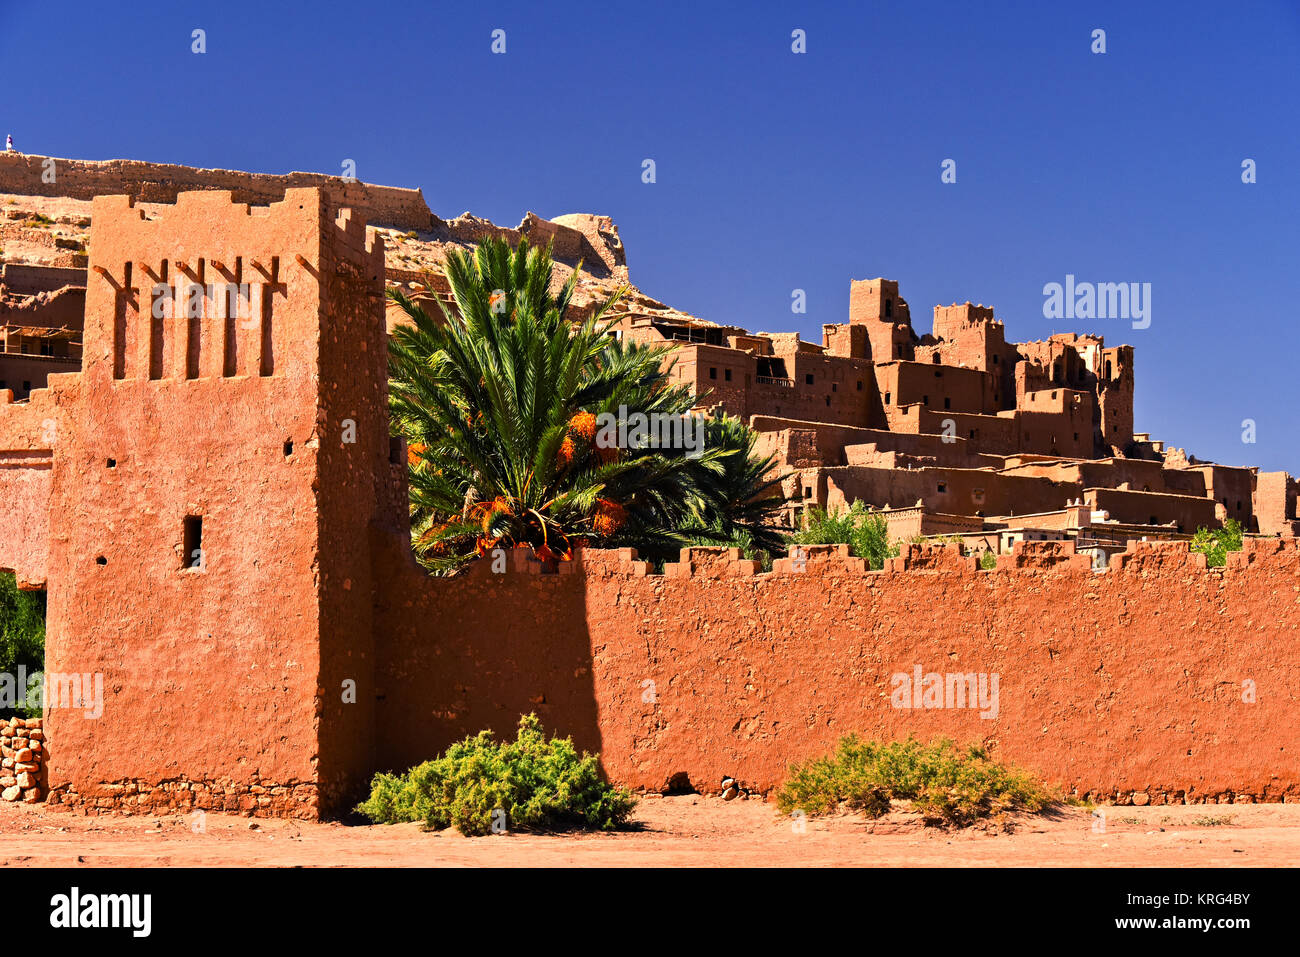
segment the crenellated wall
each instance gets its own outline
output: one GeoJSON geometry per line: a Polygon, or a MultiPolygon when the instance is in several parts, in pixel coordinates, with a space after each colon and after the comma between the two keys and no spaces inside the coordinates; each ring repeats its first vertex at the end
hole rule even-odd
{"type": "Polygon", "coordinates": [[[1300,552],[1290,540],[1254,540],[1223,569],[1211,569],[1183,543],[1133,543],[1108,573],[1097,574],[1069,542],[1020,543],[989,572],[954,546],[912,546],[882,572],[869,572],[841,546],[808,547],[804,560],[779,560],[769,575],[733,553],[694,548],[657,576],[630,551],[592,552],[550,576],[515,552],[509,572],[495,575],[485,560],[462,579],[422,579],[395,548],[385,554],[378,614],[377,766],[404,769],[484,726],[508,734],[521,712],[536,711],[550,729],[600,753],[613,780],[654,791],[684,785],[715,792],[725,776],[761,793],[780,783],[789,762],[825,752],[850,730],[882,738],[949,736],[963,742],[979,741],[1074,794],[1123,803],[1300,799],[1300,552]],[[895,708],[891,703],[895,675],[912,675],[919,664],[925,673],[999,675],[996,718],[970,708],[895,708]]]}

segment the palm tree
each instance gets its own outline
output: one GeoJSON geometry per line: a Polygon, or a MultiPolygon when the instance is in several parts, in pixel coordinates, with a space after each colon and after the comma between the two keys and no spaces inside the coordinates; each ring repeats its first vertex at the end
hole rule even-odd
{"type": "Polygon", "coordinates": [[[671,385],[665,367],[667,349],[624,344],[610,335],[606,314],[622,295],[622,288],[578,323],[566,318],[578,277],[576,270],[555,296],[550,293],[553,267],[549,249],[529,248],[525,240],[513,253],[504,241],[490,238],[473,253],[450,252],[445,268],[456,306],[435,319],[397,289],[389,293],[413,322],[396,328],[390,341],[390,402],[394,429],[408,438],[413,545],[418,559],[433,571],[447,571],[496,547],[528,546],[543,560],[567,559],[578,542],[659,546],[686,541],[680,529],[708,510],[708,495],[722,476],[729,449],[706,449],[695,458],[678,449],[606,447],[596,440],[599,422],[624,421],[634,413],[687,414],[695,401],[687,389],[671,385]]]}
{"type": "Polygon", "coordinates": [[[786,476],[776,473],[776,461],[774,455],[756,456],[754,450],[758,435],[737,417],[721,416],[708,419],[705,425],[705,447],[729,452],[721,460],[721,469],[707,474],[702,480],[705,487],[700,509],[687,532],[699,544],[720,544],[740,547],[748,556],[763,551],[769,555],[784,552],[787,537],[774,529],[771,523],[782,504],[781,484],[786,476]]]}

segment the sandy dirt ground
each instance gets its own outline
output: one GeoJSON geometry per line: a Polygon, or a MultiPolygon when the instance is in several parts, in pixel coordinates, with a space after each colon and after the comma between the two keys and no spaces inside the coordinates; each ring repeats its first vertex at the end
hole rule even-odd
{"type": "Polygon", "coordinates": [[[954,832],[922,826],[913,816],[897,813],[872,824],[850,815],[808,820],[804,831],[759,800],[725,802],[717,798],[682,796],[643,800],[628,831],[606,834],[514,834],[468,839],[452,831],[426,832],[417,825],[378,826],[255,820],[208,813],[200,823],[197,816],[89,817],[37,805],[0,805],[0,867],[260,866],[320,867],[331,866],[635,866],[658,867],[709,866],[1098,866],[1102,867],[1187,866],[1233,867],[1294,866],[1300,862],[1300,805],[1104,807],[1104,830],[1088,809],[1066,808],[1049,816],[1016,816],[992,828],[954,832]]]}

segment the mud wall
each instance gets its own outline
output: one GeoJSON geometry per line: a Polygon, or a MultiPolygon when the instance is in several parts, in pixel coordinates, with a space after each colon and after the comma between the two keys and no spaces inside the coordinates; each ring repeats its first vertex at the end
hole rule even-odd
{"type": "Polygon", "coordinates": [[[802,571],[784,559],[767,575],[752,563],[700,549],[659,577],[629,552],[587,552],[580,563],[548,576],[518,555],[502,575],[483,562],[463,580],[423,580],[396,548],[382,559],[376,578],[390,583],[377,611],[379,765],[403,769],[482,727],[508,733],[521,712],[536,711],[552,731],[572,735],[581,747],[598,750],[612,779],[634,787],[659,790],[684,784],[714,792],[727,776],[763,792],[781,782],[789,762],[823,753],[850,730],[885,738],[945,736],[990,745],[1001,758],[1026,766],[1067,791],[1122,803],[1300,800],[1300,642],[1300,552],[1291,540],[1252,542],[1223,569],[1210,570],[1181,543],[1133,543],[1106,574],[1092,573],[1070,543],[1022,543],[992,571],[980,571],[954,548],[913,547],[885,571],[868,572],[836,547],[812,548],[802,571]],[[984,718],[976,707],[895,708],[895,674],[912,675],[919,664],[924,672],[999,675],[997,715],[984,718]]]}

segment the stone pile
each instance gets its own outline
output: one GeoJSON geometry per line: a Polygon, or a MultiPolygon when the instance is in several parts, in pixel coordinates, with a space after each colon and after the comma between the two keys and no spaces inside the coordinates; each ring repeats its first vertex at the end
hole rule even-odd
{"type": "Polygon", "coordinates": [[[40,801],[44,794],[42,786],[46,756],[45,738],[40,718],[0,719],[0,799],[11,802],[20,800],[30,804],[40,801]]]}

